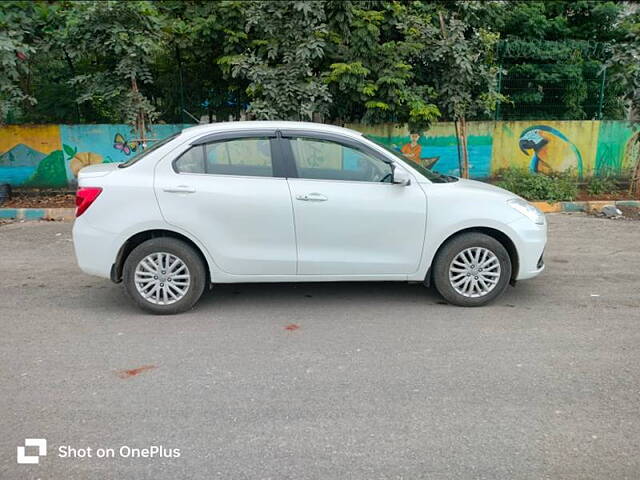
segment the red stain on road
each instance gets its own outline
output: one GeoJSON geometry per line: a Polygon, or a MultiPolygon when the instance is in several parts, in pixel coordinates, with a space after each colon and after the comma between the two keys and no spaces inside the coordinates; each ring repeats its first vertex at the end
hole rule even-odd
{"type": "Polygon", "coordinates": [[[155,365],[145,365],[140,367],[132,369],[118,371],[117,374],[120,378],[124,379],[139,375],[140,373],[157,368],[155,365]]]}
{"type": "Polygon", "coordinates": [[[293,331],[299,329],[300,327],[299,325],[295,324],[290,324],[284,327],[284,328],[289,331],[293,331]]]}

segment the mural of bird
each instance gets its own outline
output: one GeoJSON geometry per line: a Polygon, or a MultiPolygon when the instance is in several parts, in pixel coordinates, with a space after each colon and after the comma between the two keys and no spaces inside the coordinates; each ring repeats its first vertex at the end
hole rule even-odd
{"type": "Polygon", "coordinates": [[[519,140],[519,146],[522,152],[527,155],[531,155],[530,151],[533,151],[529,168],[531,172],[548,174],[554,172],[562,172],[572,167],[581,178],[583,169],[583,162],[581,154],[577,147],[560,131],[552,127],[545,125],[537,125],[525,129],[521,134],[519,140]]]}

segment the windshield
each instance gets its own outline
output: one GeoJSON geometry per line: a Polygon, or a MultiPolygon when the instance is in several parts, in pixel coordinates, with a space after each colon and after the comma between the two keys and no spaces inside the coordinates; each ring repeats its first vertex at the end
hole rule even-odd
{"type": "Polygon", "coordinates": [[[456,177],[440,174],[429,169],[409,159],[402,153],[374,139],[367,135],[364,135],[364,137],[385,149],[387,151],[391,153],[399,160],[417,171],[432,182],[437,183],[445,183],[454,181],[458,181],[456,177]]]}
{"type": "Polygon", "coordinates": [[[130,159],[125,162],[118,165],[119,168],[125,168],[130,166],[136,163],[149,154],[162,146],[166,144],[178,136],[181,132],[181,131],[173,134],[166,138],[155,143],[151,146],[147,148],[140,154],[130,159]]]}

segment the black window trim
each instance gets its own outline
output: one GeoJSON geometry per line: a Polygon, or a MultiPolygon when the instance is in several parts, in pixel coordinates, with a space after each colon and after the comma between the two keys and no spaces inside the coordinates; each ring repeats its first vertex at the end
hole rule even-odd
{"type": "Polygon", "coordinates": [[[176,166],[176,162],[187,152],[192,148],[201,147],[202,149],[203,173],[200,175],[231,176],[247,178],[287,178],[288,164],[279,141],[278,140],[278,132],[274,129],[247,129],[245,130],[227,131],[211,133],[195,139],[189,143],[190,148],[184,151],[172,161],[171,165],[173,170],[176,174],[187,174],[190,172],[180,172],[176,166]],[[272,168],[272,175],[265,177],[257,177],[242,175],[233,175],[211,174],[206,171],[205,150],[205,145],[215,143],[239,139],[265,138],[269,139],[272,168]]]}
{"type": "MultiPolygon", "coordinates": [[[[281,150],[286,161],[287,167],[287,178],[298,178],[305,181],[307,178],[299,177],[292,148],[290,142],[291,138],[306,138],[330,141],[362,152],[389,165],[394,169],[394,161],[384,156],[374,149],[347,136],[330,132],[321,132],[312,130],[298,129],[287,129],[278,131],[278,143],[281,144],[281,150]]],[[[352,182],[363,183],[380,183],[349,180],[340,180],[326,179],[326,181],[352,182]]],[[[381,183],[381,185],[387,185],[392,183],[381,183]]],[[[308,179],[311,180],[323,180],[321,179],[308,179]]]]}

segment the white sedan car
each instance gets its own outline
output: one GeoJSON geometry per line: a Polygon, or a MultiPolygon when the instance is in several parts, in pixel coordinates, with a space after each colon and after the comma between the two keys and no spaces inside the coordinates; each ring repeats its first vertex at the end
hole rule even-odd
{"type": "Polygon", "coordinates": [[[78,264],[84,272],[124,283],[125,289],[136,304],[154,314],[172,314],[191,309],[206,288],[218,283],[261,282],[409,281],[433,285],[449,303],[464,306],[480,306],[496,298],[511,283],[533,277],[542,272],[547,230],[544,214],[509,191],[478,182],[437,174],[405,158],[402,154],[364,137],[361,133],[338,127],[312,123],[284,122],[236,122],[195,126],[159,142],[126,163],[88,166],[80,171],[76,218],[73,235],[78,264]]]}

